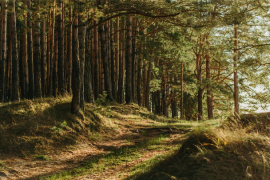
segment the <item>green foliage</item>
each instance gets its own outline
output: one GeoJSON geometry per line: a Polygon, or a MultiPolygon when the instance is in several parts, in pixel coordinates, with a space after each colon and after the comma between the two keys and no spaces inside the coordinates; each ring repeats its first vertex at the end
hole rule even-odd
{"type": "Polygon", "coordinates": [[[104,91],[103,94],[99,94],[99,98],[97,98],[96,103],[97,106],[106,106],[106,107],[110,106],[110,102],[107,98],[108,94],[107,95],[106,91],[104,91]]]}
{"type": "Polygon", "coordinates": [[[56,133],[62,133],[63,131],[63,127],[64,129],[67,125],[67,122],[65,121],[62,122],[64,123],[58,122],[58,123],[60,127],[57,127],[55,126],[50,129],[52,130],[56,133]]]}
{"type": "Polygon", "coordinates": [[[40,160],[44,160],[47,161],[51,159],[49,158],[44,155],[40,155],[36,156],[36,159],[40,160]]]}

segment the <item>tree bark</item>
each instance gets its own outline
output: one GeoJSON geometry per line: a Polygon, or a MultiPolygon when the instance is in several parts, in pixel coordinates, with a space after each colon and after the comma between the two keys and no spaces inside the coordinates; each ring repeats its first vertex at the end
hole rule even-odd
{"type": "Polygon", "coordinates": [[[119,71],[119,34],[118,30],[119,24],[119,18],[117,17],[116,19],[114,31],[115,33],[114,38],[115,36],[115,47],[114,45],[115,49],[115,99],[118,99],[117,95],[118,93],[118,87],[119,71]]]}
{"type": "Polygon", "coordinates": [[[42,21],[41,28],[41,75],[42,97],[45,97],[46,93],[46,64],[47,60],[46,45],[46,20],[44,16],[42,21]]]}
{"type": "Polygon", "coordinates": [[[71,113],[75,114],[79,114],[80,102],[80,84],[81,86],[80,77],[80,68],[79,49],[78,28],[77,26],[78,24],[78,13],[76,8],[76,4],[75,3],[74,11],[75,17],[74,15],[73,26],[73,44],[72,51],[73,49],[72,56],[73,54],[72,69],[72,88],[73,96],[71,106],[71,113]]]}
{"type": "Polygon", "coordinates": [[[53,83],[52,86],[53,88],[52,93],[55,98],[57,96],[57,92],[58,88],[57,90],[58,80],[58,72],[57,74],[58,70],[58,39],[59,31],[59,27],[57,22],[55,22],[55,26],[54,41],[53,39],[54,43],[54,56],[52,64],[53,62],[52,80],[53,78],[52,83],[53,83]]]}
{"type": "Polygon", "coordinates": [[[196,64],[197,68],[197,77],[198,81],[197,79],[198,89],[198,97],[197,95],[198,101],[198,120],[202,120],[203,118],[203,102],[202,104],[203,96],[203,90],[201,86],[201,82],[202,78],[201,73],[201,55],[199,54],[198,53],[197,57],[196,61],[197,60],[196,64]]]}
{"type": "Polygon", "coordinates": [[[18,101],[20,100],[19,89],[19,65],[17,47],[17,37],[16,20],[16,15],[15,4],[15,0],[12,0],[12,9],[13,9],[11,14],[12,20],[11,30],[12,38],[11,37],[12,45],[12,101],[18,101]]]}
{"type": "Polygon", "coordinates": [[[124,71],[125,59],[124,42],[123,40],[125,36],[124,30],[125,26],[125,20],[123,17],[121,20],[121,27],[119,45],[119,49],[120,53],[119,58],[119,72],[118,89],[118,103],[124,103],[124,71]]]}
{"type": "MultiPolygon", "coordinates": [[[[69,63],[68,68],[68,87],[67,89],[68,93],[71,93],[72,85],[71,87],[72,83],[72,6],[70,6],[69,13],[69,24],[70,22],[69,29],[69,42],[68,47],[69,45],[68,50],[69,48],[68,55],[68,65],[69,63]]],[[[68,1],[70,2],[72,0],[68,1]]]]}
{"type": "MultiPolygon", "coordinates": [[[[80,69],[78,73],[80,74],[80,108],[84,113],[85,106],[84,108],[84,79],[85,61],[85,46],[86,30],[86,26],[79,26],[78,30],[79,46],[79,53],[80,65],[80,69]]],[[[82,16],[79,16],[79,25],[83,25],[82,16]]],[[[81,3],[80,6],[82,6],[81,3]]]]}
{"type": "Polygon", "coordinates": [[[237,67],[238,55],[237,57],[238,49],[237,51],[238,37],[238,32],[237,32],[238,30],[236,25],[235,24],[234,33],[234,55],[235,53],[234,58],[234,69],[235,67],[234,74],[234,107],[235,105],[234,110],[234,112],[238,114],[239,114],[239,103],[238,86],[238,82],[237,67]]]}
{"type": "Polygon", "coordinates": [[[115,39],[113,35],[112,37],[113,31],[114,33],[113,28],[113,21],[111,21],[110,24],[110,30],[112,38],[111,36],[110,39],[110,45],[109,49],[110,47],[111,63],[111,78],[112,90],[112,94],[114,101],[116,98],[116,91],[115,76],[116,63],[115,62],[115,41],[114,41],[115,39]]]}
{"type": "Polygon", "coordinates": [[[7,77],[6,76],[6,70],[7,52],[7,15],[6,4],[6,0],[3,0],[1,4],[1,17],[2,15],[1,22],[2,25],[1,30],[1,39],[0,44],[1,42],[1,47],[0,52],[1,50],[0,71],[0,102],[4,102],[5,100],[5,93],[6,85],[5,81],[7,77]]]}
{"type": "Polygon", "coordinates": [[[87,30],[86,35],[86,39],[85,46],[86,44],[85,52],[86,56],[85,57],[85,66],[84,83],[84,97],[86,102],[89,103],[94,103],[94,99],[92,85],[92,60],[89,48],[89,30],[87,30]]]}
{"type": "MultiPolygon", "coordinates": [[[[98,39],[99,41],[97,28],[94,28],[94,59],[95,63],[94,72],[94,95],[95,101],[98,97],[99,99],[99,90],[100,82],[99,78],[100,80],[99,73],[100,75],[99,68],[100,70],[99,63],[99,48],[98,44],[99,46],[98,39]]],[[[95,20],[95,24],[97,23],[95,20]]]]}
{"type": "MultiPolygon", "coordinates": [[[[209,47],[209,43],[207,40],[207,46],[206,57],[205,55],[206,59],[206,77],[208,81],[207,88],[207,105],[208,115],[208,119],[212,119],[213,117],[213,111],[212,102],[211,87],[210,83],[211,79],[211,71],[210,62],[209,47]]],[[[206,40],[208,39],[208,35],[206,35],[206,40]]]]}
{"type": "Polygon", "coordinates": [[[181,63],[181,99],[180,104],[181,102],[180,107],[181,115],[180,119],[184,119],[184,113],[183,109],[184,111],[183,106],[184,102],[183,101],[183,85],[184,81],[183,83],[184,79],[183,76],[184,72],[183,69],[184,71],[183,64],[183,60],[181,63]]]}
{"type": "Polygon", "coordinates": [[[58,91],[60,95],[64,95],[65,94],[64,77],[64,46],[63,39],[64,41],[63,34],[63,25],[62,27],[63,19],[63,15],[61,11],[62,7],[62,0],[58,0],[58,5],[60,9],[59,11],[60,11],[59,15],[57,16],[58,32],[58,62],[57,60],[58,66],[58,91]]]}
{"type": "Polygon", "coordinates": [[[166,91],[167,87],[166,82],[166,69],[164,64],[162,61],[162,68],[163,66],[162,75],[162,107],[163,115],[167,117],[168,115],[167,100],[167,95],[166,91]]]}
{"type": "Polygon", "coordinates": [[[141,53],[142,49],[142,46],[140,46],[139,60],[138,64],[137,79],[137,97],[138,105],[141,106],[142,106],[142,100],[141,93],[141,89],[142,73],[142,51],[141,53]]]}
{"type": "MultiPolygon", "coordinates": [[[[127,25],[126,23],[127,29],[127,34],[126,53],[127,51],[126,58],[126,91],[125,95],[126,99],[126,103],[128,104],[132,102],[133,102],[132,93],[132,30],[131,25],[132,17],[129,15],[127,18],[127,25]]],[[[148,109],[150,108],[149,106],[148,109]]]]}
{"type": "Polygon", "coordinates": [[[53,8],[51,14],[51,20],[52,18],[51,27],[51,34],[50,32],[51,38],[50,37],[51,42],[50,49],[51,47],[50,56],[50,83],[49,96],[53,95],[54,87],[53,88],[54,84],[54,70],[56,67],[54,65],[56,60],[55,47],[55,17],[55,0],[54,0],[53,4],[53,8]]]}
{"type": "MultiPolygon", "coordinates": [[[[18,50],[19,56],[18,55],[19,61],[19,85],[21,86],[19,86],[21,94],[21,96],[20,94],[21,99],[25,99],[25,83],[24,85],[25,80],[24,77],[25,79],[24,73],[25,75],[24,70],[24,62],[23,47],[24,49],[23,44],[23,34],[22,36],[18,36],[18,46],[19,46],[18,50]]],[[[18,31],[23,31],[23,26],[20,24],[18,24],[18,31]]]]}
{"type": "MultiPolygon", "coordinates": [[[[23,69],[24,67],[24,80],[23,84],[24,88],[25,91],[23,99],[24,98],[28,98],[28,82],[29,84],[28,77],[28,69],[27,52],[27,30],[28,29],[24,28],[23,32],[22,43],[22,58],[24,66],[23,69]]],[[[27,26],[27,19],[26,14],[23,14],[24,21],[23,22],[25,27],[28,27],[27,26]]]]}
{"type": "Polygon", "coordinates": [[[137,24],[135,20],[133,20],[133,24],[132,37],[132,98],[135,103],[136,99],[136,73],[137,69],[136,64],[137,64],[136,62],[137,58],[136,56],[137,52],[135,51],[137,51],[136,46],[136,35],[137,35],[136,31],[135,27],[136,29],[137,24]]]}
{"type": "MultiPolygon", "coordinates": [[[[106,25],[103,24],[99,26],[100,41],[101,45],[101,57],[103,62],[103,66],[104,80],[105,90],[107,94],[107,99],[111,101],[113,100],[112,93],[112,88],[110,74],[109,72],[108,51],[106,43],[106,35],[108,28],[106,25]]],[[[102,18],[99,20],[101,21],[104,19],[102,18]]]]}

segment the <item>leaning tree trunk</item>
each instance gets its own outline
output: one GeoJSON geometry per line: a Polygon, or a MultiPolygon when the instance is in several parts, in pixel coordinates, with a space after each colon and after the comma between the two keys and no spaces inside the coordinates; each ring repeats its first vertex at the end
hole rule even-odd
{"type": "Polygon", "coordinates": [[[17,37],[16,20],[15,2],[15,0],[12,1],[12,6],[13,10],[11,14],[12,18],[11,32],[12,50],[12,101],[16,101],[20,100],[19,91],[19,65],[17,47],[17,37]]]}

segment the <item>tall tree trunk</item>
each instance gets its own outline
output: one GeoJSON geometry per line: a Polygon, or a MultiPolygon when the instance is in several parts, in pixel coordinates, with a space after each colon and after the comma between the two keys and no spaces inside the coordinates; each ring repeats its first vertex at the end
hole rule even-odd
{"type": "Polygon", "coordinates": [[[234,75],[234,106],[235,106],[234,108],[234,112],[238,114],[239,114],[239,105],[238,84],[237,66],[238,56],[237,57],[238,49],[237,51],[238,38],[238,32],[237,32],[238,30],[236,25],[235,24],[234,33],[234,55],[235,53],[234,58],[234,69],[235,67],[234,75]]]}
{"type": "MultiPolygon", "coordinates": [[[[79,26],[78,30],[79,46],[79,53],[80,65],[80,69],[78,73],[80,73],[80,109],[84,112],[85,107],[84,106],[84,79],[85,61],[85,46],[86,30],[86,26],[79,26]]],[[[81,25],[83,24],[82,19],[84,17],[80,16],[79,17],[79,25],[81,25]]],[[[80,6],[82,6],[81,3],[80,6]]],[[[81,7],[80,8],[81,10],[81,7]]]]}
{"type": "Polygon", "coordinates": [[[156,92],[152,92],[151,95],[152,93],[152,113],[156,114],[156,92]]]}
{"type": "Polygon", "coordinates": [[[150,91],[150,85],[151,75],[152,67],[153,57],[153,53],[152,53],[150,58],[150,62],[148,64],[147,78],[146,82],[145,91],[145,107],[150,111],[149,101],[150,91]]]}
{"type": "Polygon", "coordinates": [[[0,68],[0,102],[4,102],[5,100],[5,93],[6,85],[5,81],[7,77],[6,76],[6,71],[7,51],[7,15],[6,4],[6,0],[3,0],[1,4],[1,17],[2,15],[1,22],[2,25],[1,30],[1,39],[0,44],[1,42],[1,47],[0,52],[1,50],[0,68]]]}
{"type": "Polygon", "coordinates": [[[125,59],[124,42],[123,40],[125,36],[124,30],[125,26],[125,20],[122,16],[121,23],[121,25],[119,45],[119,49],[120,53],[119,58],[119,72],[118,89],[118,102],[120,103],[124,103],[124,69],[125,59]]]}
{"type": "Polygon", "coordinates": [[[71,113],[78,114],[79,114],[80,102],[80,84],[81,86],[80,77],[80,67],[79,50],[79,46],[78,29],[77,24],[78,26],[78,13],[77,6],[75,3],[74,12],[75,16],[73,22],[73,44],[72,51],[73,49],[72,56],[73,54],[72,69],[72,88],[73,96],[71,106],[71,113]]]}
{"type": "MultiPolygon", "coordinates": [[[[98,33],[97,28],[94,28],[94,57],[95,64],[94,71],[94,95],[95,101],[98,97],[99,99],[99,88],[100,84],[99,75],[100,74],[99,69],[100,69],[99,64],[99,48],[98,43],[99,45],[98,40],[99,40],[98,36],[98,33]]],[[[97,23],[95,20],[95,24],[97,23]]]]}
{"type": "Polygon", "coordinates": [[[58,78],[57,74],[58,70],[58,43],[59,27],[57,22],[55,22],[55,26],[54,41],[53,39],[54,43],[54,54],[53,69],[52,73],[53,83],[53,89],[52,93],[55,98],[57,96],[57,92],[58,78]]]}
{"type": "Polygon", "coordinates": [[[50,56],[50,85],[49,96],[53,95],[54,83],[55,79],[54,78],[54,72],[55,66],[54,66],[56,58],[55,49],[55,40],[54,42],[55,36],[55,7],[54,9],[55,5],[55,0],[54,0],[53,4],[53,8],[51,12],[51,20],[52,18],[51,25],[51,34],[50,32],[51,38],[50,37],[51,41],[50,49],[51,47],[50,56]]]}
{"type": "MultiPolygon", "coordinates": [[[[28,29],[24,28],[23,32],[22,43],[22,60],[24,65],[23,69],[24,67],[24,80],[23,84],[24,88],[25,91],[23,99],[24,98],[28,98],[28,82],[29,84],[28,77],[28,69],[27,52],[27,30],[28,29]]],[[[23,24],[24,22],[24,26],[27,27],[27,18],[25,12],[23,15],[24,19],[23,24]]]]}
{"type": "Polygon", "coordinates": [[[206,77],[208,81],[207,88],[207,105],[208,115],[208,119],[212,119],[213,117],[213,111],[212,102],[211,87],[210,83],[211,79],[211,75],[210,72],[211,74],[210,61],[209,48],[208,35],[206,35],[207,44],[208,48],[207,46],[206,57],[205,55],[206,59],[206,77]]]}
{"type": "Polygon", "coordinates": [[[119,18],[117,17],[116,19],[114,31],[115,33],[114,38],[115,36],[115,47],[114,45],[115,49],[115,99],[118,99],[117,95],[118,93],[118,87],[119,71],[119,34],[118,30],[119,24],[119,18]]]}
{"type": "Polygon", "coordinates": [[[142,46],[140,46],[139,59],[138,65],[137,78],[137,97],[138,105],[141,106],[142,106],[142,100],[141,93],[141,89],[142,73],[142,46]]]}
{"type": "MultiPolygon", "coordinates": [[[[116,90],[115,75],[116,64],[115,61],[115,43],[114,39],[115,40],[114,36],[112,37],[110,37],[110,45],[109,49],[110,47],[111,63],[111,78],[112,90],[112,94],[114,101],[116,98],[116,90]]],[[[110,24],[110,31],[112,35],[114,31],[113,30],[113,21],[111,21],[110,24]]]]}
{"type": "Polygon", "coordinates": [[[201,56],[199,53],[197,56],[197,63],[196,61],[197,70],[198,86],[198,97],[197,95],[198,101],[198,120],[202,120],[203,118],[203,102],[202,104],[203,96],[203,90],[201,86],[201,82],[202,78],[201,73],[201,56]]]}
{"type": "Polygon", "coordinates": [[[181,99],[180,104],[181,102],[180,107],[181,115],[180,119],[184,119],[184,112],[183,109],[184,111],[183,106],[184,102],[183,101],[183,80],[184,82],[183,73],[184,75],[183,69],[184,71],[183,64],[183,60],[181,63],[181,99]]]}
{"type": "Polygon", "coordinates": [[[51,66],[50,68],[51,58],[50,60],[51,56],[51,45],[50,47],[51,43],[51,9],[49,9],[48,16],[47,20],[48,20],[47,24],[48,24],[49,33],[47,35],[47,75],[46,90],[46,96],[49,96],[50,88],[50,80],[51,66]]]}
{"type": "MultiPolygon", "coordinates": [[[[63,34],[63,18],[64,14],[63,13],[59,13],[59,15],[57,17],[58,23],[57,21],[58,27],[58,61],[57,60],[58,66],[58,90],[59,94],[64,95],[65,91],[64,80],[64,49],[63,39],[64,41],[63,34]]],[[[62,0],[58,0],[59,11],[63,10],[62,9],[62,0]]]]}
{"type": "MultiPolygon", "coordinates": [[[[172,99],[172,113],[173,111],[172,115],[173,119],[175,116],[177,118],[178,117],[177,104],[176,98],[177,94],[176,89],[172,90],[171,91],[173,96],[172,99]]],[[[177,83],[177,79],[175,76],[174,80],[175,86],[177,83]]]]}
{"type": "MultiPolygon", "coordinates": [[[[8,88],[8,100],[11,101],[12,99],[12,40],[11,42],[12,37],[10,36],[12,35],[11,32],[8,40],[9,44],[8,53],[8,78],[9,76],[8,83],[9,83],[8,88]]],[[[11,23],[12,19],[10,16],[9,21],[11,25],[11,23]]]]}
{"type": "MultiPolygon", "coordinates": [[[[24,77],[25,79],[24,73],[25,75],[24,68],[24,63],[23,46],[23,34],[22,36],[18,36],[18,46],[21,48],[18,48],[19,57],[18,55],[19,61],[19,81],[20,87],[19,87],[21,91],[21,99],[25,99],[25,83],[24,85],[25,80],[24,77]]],[[[18,24],[18,27],[17,27],[19,31],[23,31],[23,26],[20,24],[18,24]]]]}
{"type": "Polygon", "coordinates": [[[135,29],[137,25],[136,20],[133,20],[133,24],[132,37],[132,98],[135,103],[136,99],[136,68],[137,70],[136,63],[137,65],[136,61],[137,57],[136,56],[137,52],[135,51],[137,51],[136,46],[136,34],[137,36],[136,30],[138,29],[135,29]]]}
{"type": "Polygon", "coordinates": [[[167,100],[167,95],[166,91],[167,87],[166,82],[166,71],[164,63],[162,61],[162,68],[163,66],[162,75],[162,108],[163,114],[164,116],[168,116],[167,100]]]}
{"type": "Polygon", "coordinates": [[[142,97],[143,101],[143,105],[141,106],[146,107],[145,103],[146,101],[145,102],[146,96],[146,91],[147,77],[146,62],[146,60],[143,60],[143,99],[142,97]]]}
{"type": "Polygon", "coordinates": [[[157,96],[157,100],[156,104],[157,110],[156,110],[158,115],[162,114],[161,113],[161,108],[160,95],[160,90],[159,90],[156,92],[157,96]]]}
{"type": "Polygon", "coordinates": [[[46,45],[46,19],[44,16],[42,21],[41,28],[41,81],[42,97],[45,97],[46,93],[46,64],[47,60],[46,45]]]}
{"type": "Polygon", "coordinates": [[[15,0],[12,0],[12,9],[13,9],[11,14],[12,22],[11,29],[12,39],[11,37],[12,45],[12,101],[16,101],[20,100],[19,91],[19,65],[17,47],[17,37],[16,20],[16,15],[15,4],[15,0]]]}
{"type": "MultiPolygon", "coordinates": [[[[71,87],[72,83],[72,6],[70,6],[69,13],[69,24],[70,22],[69,29],[69,45],[68,50],[69,48],[68,55],[68,65],[69,63],[68,70],[68,89],[67,87],[68,93],[71,93],[72,85],[71,87]]],[[[72,0],[68,1],[70,2],[72,0]]]]}
{"type": "MultiPolygon", "coordinates": [[[[28,63],[29,81],[29,88],[28,95],[29,99],[33,99],[34,97],[34,75],[33,58],[33,45],[32,28],[32,15],[31,11],[28,11],[28,32],[27,36],[28,42],[28,63]]],[[[31,9],[31,0],[29,0],[28,3],[28,8],[31,9]]]]}
{"type": "Polygon", "coordinates": [[[34,68],[34,78],[35,84],[34,82],[35,88],[35,97],[37,98],[41,98],[42,96],[41,78],[41,66],[40,43],[40,16],[38,15],[36,15],[35,24],[33,39],[34,43],[33,46],[33,50],[34,68]]]}
{"type": "Polygon", "coordinates": [[[85,66],[84,83],[84,97],[86,102],[89,103],[94,103],[94,99],[92,85],[92,57],[90,53],[89,46],[89,30],[87,30],[86,35],[86,39],[85,46],[86,44],[85,53],[85,66]]]}
{"type": "MultiPolygon", "coordinates": [[[[108,99],[112,101],[113,100],[112,93],[112,88],[110,75],[109,64],[108,55],[108,51],[106,43],[106,36],[108,28],[106,25],[103,24],[99,26],[100,41],[101,45],[101,56],[103,63],[104,81],[105,90],[107,94],[107,99],[108,99]]],[[[104,19],[102,18],[99,20],[101,21],[104,19]]]]}
{"type": "MultiPolygon", "coordinates": [[[[127,51],[126,58],[126,93],[125,91],[126,102],[127,104],[133,102],[132,95],[132,30],[131,26],[132,16],[129,15],[127,18],[127,25],[126,23],[127,28],[127,32],[126,53],[127,51]]],[[[150,108],[149,106],[148,109],[150,108]]]]}

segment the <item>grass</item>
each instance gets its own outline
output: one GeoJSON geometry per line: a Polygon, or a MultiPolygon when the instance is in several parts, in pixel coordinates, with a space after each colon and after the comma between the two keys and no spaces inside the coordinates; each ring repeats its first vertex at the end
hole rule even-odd
{"type": "Polygon", "coordinates": [[[41,160],[46,160],[47,161],[51,159],[49,158],[44,155],[38,155],[37,154],[36,159],[41,160]]]}
{"type": "Polygon", "coordinates": [[[6,153],[11,152],[20,156],[28,156],[32,154],[47,154],[58,149],[62,149],[79,142],[92,141],[93,139],[97,140],[102,138],[102,132],[107,132],[108,134],[117,132],[116,124],[106,119],[106,117],[93,111],[96,107],[90,104],[86,104],[86,112],[83,119],[70,113],[70,105],[71,97],[67,96],[68,97],[51,98],[39,99],[31,101],[27,100],[16,103],[8,104],[1,104],[0,109],[1,118],[0,121],[0,153],[6,153]]]}
{"type": "Polygon", "coordinates": [[[269,114],[261,114],[257,115],[245,115],[241,118],[235,117],[231,117],[219,127],[209,128],[198,128],[193,132],[189,136],[182,145],[180,149],[164,159],[154,163],[154,165],[143,169],[126,179],[136,179],[140,180],[147,179],[159,180],[174,179],[187,179],[192,180],[203,179],[207,180],[226,179],[244,179],[265,180],[270,179],[270,165],[269,167],[270,157],[269,131],[270,123],[267,119],[269,114]]]}
{"type": "MultiPolygon", "coordinates": [[[[203,179],[211,180],[220,179],[246,179],[265,180],[270,179],[270,145],[269,141],[270,117],[269,113],[254,114],[229,117],[227,120],[221,120],[189,121],[166,118],[154,115],[145,109],[134,104],[127,105],[112,103],[97,107],[90,104],[85,104],[86,112],[79,117],[69,113],[71,97],[65,97],[40,99],[32,101],[27,100],[16,103],[0,105],[0,112],[2,116],[0,120],[0,151],[1,155],[12,153],[13,157],[19,156],[30,157],[40,160],[49,161],[50,154],[56,154],[62,150],[71,148],[80,143],[93,144],[106,141],[123,140],[120,148],[113,148],[106,152],[81,162],[77,168],[56,172],[50,175],[41,177],[41,179],[70,179],[89,174],[97,176],[116,167],[122,167],[121,171],[115,173],[118,179],[152,179],[156,180],[171,179],[188,179],[192,180],[203,179]],[[178,130],[186,134],[186,140],[182,142],[178,141],[174,144],[168,135],[173,130],[178,130]],[[153,152],[160,152],[156,155],[145,156],[153,152]],[[141,162],[136,161],[143,158],[141,162]],[[132,135],[127,134],[132,131],[132,135]],[[194,130],[189,132],[190,128],[194,130]]],[[[0,161],[0,171],[6,170],[4,161],[0,161]]]]}
{"type": "Polygon", "coordinates": [[[168,139],[169,138],[162,135],[159,136],[159,137],[141,142],[141,143],[135,146],[125,147],[115,150],[103,156],[100,156],[94,159],[87,162],[82,166],[78,168],[71,170],[52,175],[53,176],[41,178],[42,179],[50,180],[57,179],[72,179],[75,177],[84,175],[89,174],[94,174],[101,173],[107,169],[112,168],[117,165],[119,165],[132,161],[141,157],[146,150],[147,152],[147,148],[154,145],[158,145],[162,142],[168,139]]]}

